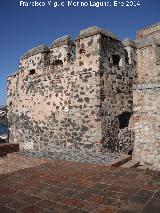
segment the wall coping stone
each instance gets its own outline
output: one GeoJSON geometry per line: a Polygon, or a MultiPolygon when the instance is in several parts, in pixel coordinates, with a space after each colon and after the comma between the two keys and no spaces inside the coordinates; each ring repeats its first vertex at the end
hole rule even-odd
{"type": "Polygon", "coordinates": [[[19,75],[19,71],[16,71],[7,76],[8,77],[12,77],[17,75],[18,73],[19,75]]]}
{"type": "Polygon", "coordinates": [[[160,22],[155,24],[154,24],[150,26],[149,26],[137,31],[136,33],[144,31],[149,29],[156,28],[158,25],[160,28],[160,22]]]}
{"type": "Polygon", "coordinates": [[[56,39],[57,40],[54,40],[52,44],[51,43],[50,48],[52,48],[56,46],[59,46],[65,43],[73,45],[75,45],[75,44],[71,38],[67,35],[65,35],[61,37],[56,39]]]}
{"type": "Polygon", "coordinates": [[[130,41],[127,37],[126,40],[125,38],[123,42],[122,42],[125,47],[126,47],[130,46],[136,48],[136,44],[135,41],[131,40],[130,41]]]}
{"type": "Polygon", "coordinates": [[[108,31],[105,30],[96,26],[91,26],[93,27],[90,27],[86,29],[80,31],[80,35],[75,39],[77,40],[88,37],[98,34],[102,34],[108,37],[118,40],[118,39],[112,32],[108,31]]]}
{"type": "Polygon", "coordinates": [[[159,41],[155,38],[146,37],[146,38],[141,39],[137,39],[136,41],[136,45],[138,49],[139,49],[150,46],[156,45],[160,45],[160,41],[159,41]]]}
{"type": "Polygon", "coordinates": [[[136,37],[137,39],[141,39],[149,37],[153,37],[158,33],[160,32],[160,23],[159,23],[152,25],[140,30],[136,32],[136,37]]]}
{"type": "Polygon", "coordinates": [[[24,58],[28,58],[34,55],[41,53],[45,53],[49,52],[49,49],[47,45],[40,45],[38,46],[33,48],[29,50],[25,53],[24,54],[20,59],[21,60],[26,59],[24,58]]]}

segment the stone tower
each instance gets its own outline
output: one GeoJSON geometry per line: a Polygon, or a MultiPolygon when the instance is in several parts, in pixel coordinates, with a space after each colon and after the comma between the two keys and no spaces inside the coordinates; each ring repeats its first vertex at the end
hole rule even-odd
{"type": "Polygon", "coordinates": [[[133,109],[134,113],[133,117],[134,121],[135,143],[134,150],[134,158],[144,164],[151,168],[156,169],[160,169],[160,24],[157,24],[137,32],[137,38],[136,42],[137,46],[137,80],[135,83],[133,93],[133,109]]]}
{"type": "Polygon", "coordinates": [[[117,151],[128,152],[133,146],[131,130],[129,128],[129,122],[132,112],[132,100],[133,68],[131,55],[127,53],[127,48],[132,49],[130,44],[123,45],[121,41],[112,33],[96,27],[92,27],[85,30],[82,30],[77,38],[75,43],[67,36],[58,39],[52,43],[50,47],[42,45],[30,50],[21,57],[19,71],[8,77],[8,116],[11,129],[10,138],[10,142],[16,143],[20,143],[21,150],[43,150],[52,151],[55,149],[72,149],[94,151],[117,151]]]}
{"type": "Polygon", "coordinates": [[[8,117],[11,129],[10,138],[10,143],[20,143],[20,150],[35,150],[39,151],[43,150],[50,151],[64,149],[72,149],[84,151],[101,152],[119,152],[131,154],[134,148],[134,158],[149,167],[155,169],[160,169],[160,93],[160,23],[137,32],[137,39],[133,41],[126,39],[122,42],[112,33],[96,27],[91,27],[81,31],[74,43],[68,36],[64,36],[54,41],[49,47],[41,45],[28,51],[20,59],[20,64],[18,72],[14,73],[8,77],[8,117]]]}

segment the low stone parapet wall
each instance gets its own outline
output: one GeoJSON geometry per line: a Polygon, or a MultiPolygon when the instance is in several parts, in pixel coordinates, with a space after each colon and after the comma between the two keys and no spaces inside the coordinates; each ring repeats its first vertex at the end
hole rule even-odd
{"type": "Polygon", "coordinates": [[[8,153],[17,152],[19,151],[19,144],[0,144],[0,157],[7,156],[8,153]]]}

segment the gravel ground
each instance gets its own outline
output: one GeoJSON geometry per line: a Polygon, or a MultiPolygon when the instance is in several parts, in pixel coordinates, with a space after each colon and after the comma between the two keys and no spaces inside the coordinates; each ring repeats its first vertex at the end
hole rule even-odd
{"type": "Polygon", "coordinates": [[[81,152],[70,150],[69,151],[65,150],[60,150],[62,151],[44,152],[39,152],[31,151],[19,152],[16,154],[21,155],[36,158],[45,158],[51,160],[63,160],[80,162],[87,163],[93,163],[104,164],[109,163],[114,160],[120,157],[120,154],[118,153],[108,153],[100,154],[102,153],[81,152]]]}

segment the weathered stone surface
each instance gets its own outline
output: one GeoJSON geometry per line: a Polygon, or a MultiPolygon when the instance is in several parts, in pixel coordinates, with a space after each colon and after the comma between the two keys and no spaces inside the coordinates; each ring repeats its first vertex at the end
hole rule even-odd
{"type": "Polygon", "coordinates": [[[138,77],[137,81],[134,86],[133,93],[133,106],[134,114],[133,116],[135,141],[134,150],[134,158],[147,166],[147,167],[160,170],[160,68],[159,64],[160,56],[159,52],[160,46],[159,48],[160,37],[157,36],[160,29],[160,25],[158,24],[140,31],[137,35],[139,40],[136,41],[137,47],[137,69],[138,77]],[[143,38],[139,38],[140,33],[143,38]]]}

